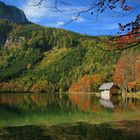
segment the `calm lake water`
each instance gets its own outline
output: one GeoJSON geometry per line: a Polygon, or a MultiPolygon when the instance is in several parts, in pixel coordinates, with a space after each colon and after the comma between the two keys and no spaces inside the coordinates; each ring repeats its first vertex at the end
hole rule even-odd
{"type": "Polygon", "coordinates": [[[127,139],[135,140],[140,139],[140,99],[132,98],[123,98],[120,96],[114,96],[109,100],[104,100],[99,98],[92,94],[10,94],[2,94],[1,92],[0,97],[0,140],[44,140],[48,139],[49,140],[54,139],[59,140],[73,140],[77,140],[81,139],[88,140],[101,139],[109,140],[107,139],[116,140],[129,140],[127,139]]]}

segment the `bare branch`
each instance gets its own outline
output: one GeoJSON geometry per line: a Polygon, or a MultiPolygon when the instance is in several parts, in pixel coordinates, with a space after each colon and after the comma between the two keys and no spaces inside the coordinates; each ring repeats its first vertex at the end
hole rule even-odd
{"type": "Polygon", "coordinates": [[[43,4],[41,3],[45,0],[40,0],[40,1],[33,5],[31,6],[39,6],[43,4]]]}
{"type": "Polygon", "coordinates": [[[84,10],[79,11],[77,15],[76,14],[75,18],[69,19],[71,20],[64,25],[67,25],[73,22],[74,21],[78,20],[78,19],[82,13],[86,13],[90,11],[96,7],[98,6],[98,2],[96,5],[91,6],[91,7],[84,10]]]}

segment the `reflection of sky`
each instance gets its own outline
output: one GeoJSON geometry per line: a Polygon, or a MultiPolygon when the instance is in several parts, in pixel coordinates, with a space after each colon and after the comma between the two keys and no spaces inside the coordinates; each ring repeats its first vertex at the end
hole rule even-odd
{"type": "Polygon", "coordinates": [[[28,19],[33,22],[41,25],[46,26],[62,28],[85,34],[94,35],[102,35],[111,34],[111,35],[115,34],[118,30],[118,23],[127,23],[135,19],[140,10],[140,6],[138,6],[138,3],[140,3],[140,0],[128,0],[128,5],[129,5],[133,7],[138,7],[128,12],[122,12],[122,10],[117,8],[112,11],[111,10],[107,10],[101,14],[100,13],[97,17],[97,13],[93,10],[94,14],[92,15],[90,13],[86,13],[81,15],[78,20],[65,26],[63,25],[76,15],[77,11],[87,8],[90,4],[93,4],[91,2],[96,0],[72,0],[66,1],[68,0],[57,0],[63,2],[60,4],[59,2],[58,6],[60,10],[63,10],[63,12],[59,12],[52,8],[54,4],[53,1],[55,0],[49,0],[45,2],[42,6],[38,7],[30,6],[34,3],[32,2],[37,2],[40,0],[0,0],[10,5],[14,5],[18,7],[24,11],[28,19]]]}

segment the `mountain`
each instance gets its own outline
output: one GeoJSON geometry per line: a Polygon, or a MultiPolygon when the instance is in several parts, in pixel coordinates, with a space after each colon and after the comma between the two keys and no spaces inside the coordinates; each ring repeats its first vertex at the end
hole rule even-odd
{"type": "Polygon", "coordinates": [[[23,11],[19,9],[18,8],[13,6],[9,6],[2,2],[0,2],[0,18],[2,19],[6,19],[12,22],[23,24],[28,23],[28,21],[23,11]]]}
{"type": "Polygon", "coordinates": [[[0,86],[0,92],[46,92],[71,91],[76,91],[81,92],[92,91],[97,92],[100,85],[104,82],[109,82],[115,79],[120,85],[127,80],[131,86],[137,82],[140,82],[140,66],[138,62],[140,61],[140,44],[130,49],[122,51],[106,51],[102,48],[105,48],[104,42],[110,38],[110,36],[92,36],[84,35],[61,29],[43,27],[39,25],[33,24],[18,24],[8,21],[4,19],[0,19],[0,86]],[[124,73],[122,76],[122,71],[124,73]]]}

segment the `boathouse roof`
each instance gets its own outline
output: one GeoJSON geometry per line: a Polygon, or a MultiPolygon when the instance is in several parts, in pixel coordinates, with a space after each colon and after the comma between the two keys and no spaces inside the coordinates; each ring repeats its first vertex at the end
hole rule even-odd
{"type": "Polygon", "coordinates": [[[110,90],[115,84],[112,82],[108,83],[104,83],[100,86],[99,90],[110,90]]]}

